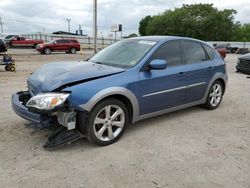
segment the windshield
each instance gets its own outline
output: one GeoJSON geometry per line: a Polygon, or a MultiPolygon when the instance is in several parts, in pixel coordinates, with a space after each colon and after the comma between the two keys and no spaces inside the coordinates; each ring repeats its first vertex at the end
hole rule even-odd
{"type": "Polygon", "coordinates": [[[125,40],[121,41],[109,46],[98,53],[89,60],[90,61],[96,63],[112,66],[125,68],[129,68],[137,64],[156,43],[156,42],[151,41],[139,40],[131,39],[133,40],[125,40]]]}

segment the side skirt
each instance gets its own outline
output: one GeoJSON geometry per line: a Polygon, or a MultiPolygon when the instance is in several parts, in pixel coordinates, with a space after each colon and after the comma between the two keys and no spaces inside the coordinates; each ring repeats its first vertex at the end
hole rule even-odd
{"type": "Polygon", "coordinates": [[[138,121],[149,118],[153,117],[167,113],[183,109],[194,106],[202,104],[206,103],[205,102],[204,100],[199,100],[201,101],[197,101],[195,102],[189,103],[182,105],[174,107],[159,111],[155,112],[142,115],[138,117],[137,121],[138,121]]]}

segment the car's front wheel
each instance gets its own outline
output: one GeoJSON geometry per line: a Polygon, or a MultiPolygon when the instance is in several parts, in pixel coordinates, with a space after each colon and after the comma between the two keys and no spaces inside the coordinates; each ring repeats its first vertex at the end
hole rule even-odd
{"type": "Polygon", "coordinates": [[[220,104],[222,100],[223,96],[223,91],[224,89],[222,83],[219,81],[215,81],[212,85],[209,91],[205,105],[207,108],[212,110],[217,108],[220,104]]]}
{"type": "Polygon", "coordinates": [[[51,54],[51,49],[46,47],[44,50],[44,53],[48,55],[51,54]]]}
{"type": "Polygon", "coordinates": [[[92,111],[91,111],[89,119],[89,123],[87,126],[87,136],[90,141],[103,146],[111,144],[117,141],[123,134],[129,122],[128,119],[128,111],[125,105],[120,101],[116,99],[109,99],[102,101],[96,105],[92,111]]]}

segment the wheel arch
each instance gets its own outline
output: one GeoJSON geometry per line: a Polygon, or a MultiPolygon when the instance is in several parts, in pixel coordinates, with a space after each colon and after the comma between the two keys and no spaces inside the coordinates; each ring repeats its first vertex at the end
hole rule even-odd
{"type": "Polygon", "coordinates": [[[99,103],[99,102],[108,98],[115,98],[119,100],[125,104],[128,109],[131,123],[137,121],[139,116],[139,104],[137,99],[135,95],[129,90],[125,88],[121,87],[110,87],[112,88],[108,88],[101,91],[96,94],[85,104],[80,105],[82,108],[88,111],[91,111],[95,105],[99,103]]]}
{"type": "Polygon", "coordinates": [[[217,81],[221,82],[223,89],[223,95],[224,95],[226,87],[226,83],[224,79],[220,78],[217,79],[213,82],[217,81]]]}
{"type": "Polygon", "coordinates": [[[209,82],[207,87],[206,92],[202,100],[201,99],[202,103],[205,103],[208,95],[208,93],[213,83],[218,80],[219,81],[223,84],[224,89],[223,90],[223,95],[225,92],[227,83],[228,77],[226,73],[216,73],[213,77],[209,82]]]}

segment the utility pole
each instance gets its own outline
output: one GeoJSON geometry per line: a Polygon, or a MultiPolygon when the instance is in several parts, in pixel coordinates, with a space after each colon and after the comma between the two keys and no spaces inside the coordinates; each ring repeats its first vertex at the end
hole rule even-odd
{"type": "Polygon", "coordinates": [[[68,23],[68,32],[70,32],[70,23],[71,19],[70,18],[66,18],[66,20],[68,23]]]}
{"type": "Polygon", "coordinates": [[[97,51],[97,0],[92,0],[94,1],[93,4],[93,30],[94,44],[94,52],[96,55],[97,51]]]}
{"type": "Polygon", "coordinates": [[[0,21],[1,29],[1,33],[3,33],[3,24],[2,17],[0,17],[0,21]]]}

